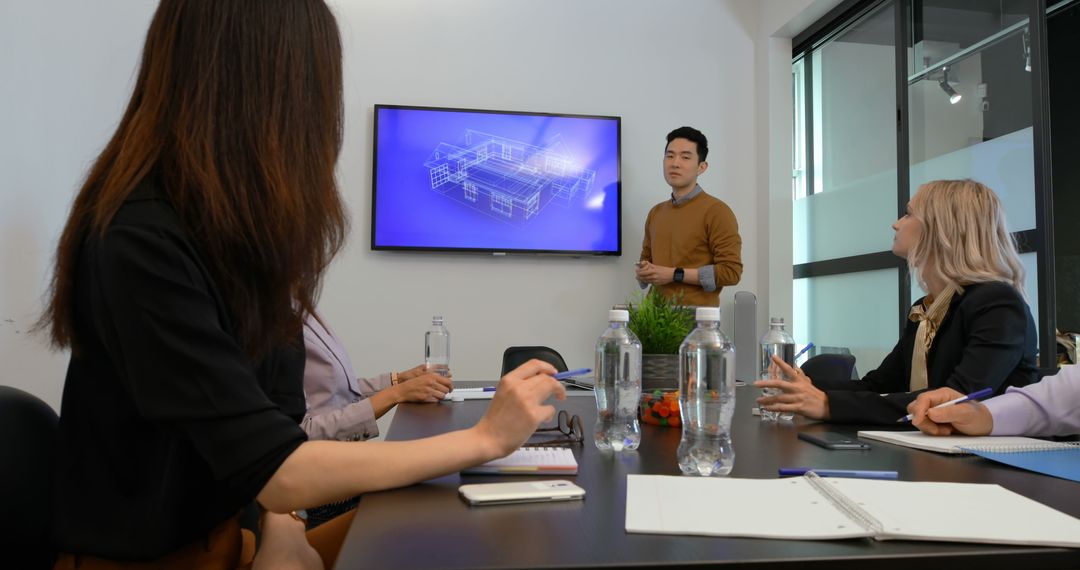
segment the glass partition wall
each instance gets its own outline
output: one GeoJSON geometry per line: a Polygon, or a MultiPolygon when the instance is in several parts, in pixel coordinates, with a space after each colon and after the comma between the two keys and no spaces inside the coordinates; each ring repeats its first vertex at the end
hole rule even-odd
{"type": "MultiPolygon", "coordinates": [[[[943,178],[973,178],[993,188],[1005,206],[1010,231],[1016,236],[1027,272],[1026,293],[1040,333],[1040,354],[1055,354],[1052,220],[1050,216],[1048,105],[1046,87],[1046,3],[1040,0],[967,1],[943,0],[851,0],[843,3],[794,41],[795,106],[793,193],[794,331],[798,341],[850,349],[861,372],[874,369],[897,341],[911,302],[925,294],[909,277],[905,261],[891,254],[892,226],[922,182],[943,178]]],[[[1041,359],[1044,368],[1054,360],[1041,359]]]]}
{"type": "MultiPolygon", "coordinates": [[[[1003,202],[1009,230],[1027,243],[1036,229],[1035,144],[1033,121],[1031,35],[1028,10],[1036,3],[1025,0],[960,4],[950,0],[925,1],[914,4],[907,68],[910,195],[924,182],[945,178],[973,178],[991,187],[1003,202]]],[[[1038,252],[1029,251],[1021,255],[1026,271],[1025,294],[1038,321],[1038,252]]],[[[924,294],[915,282],[911,285],[912,300],[924,294]]]]}
{"type": "Polygon", "coordinates": [[[884,260],[893,267],[837,272],[821,271],[822,265],[832,260],[865,260],[890,249],[897,202],[896,136],[881,136],[894,131],[896,102],[894,8],[888,1],[867,10],[844,29],[795,61],[803,80],[797,84],[795,101],[804,103],[796,115],[809,135],[809,143],[792,145],[807,153],[806,187],[811,191],[797,196],[793,205],[793,258],[795,266],[793,333],[798,342],[814,342],[816,346],[843,347],[852,353],[860,370],[873,369],[897,341],[895,317],[899,291],[899,262],[884,260]]]}

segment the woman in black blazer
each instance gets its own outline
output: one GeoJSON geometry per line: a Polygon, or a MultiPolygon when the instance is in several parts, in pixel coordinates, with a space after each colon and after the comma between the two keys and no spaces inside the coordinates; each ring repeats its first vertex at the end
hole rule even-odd
{"type": "Polygon", "coordinates": [[[908,204],[907,213],[894,224],[893,253],[906,259],[912,272],[928,295],[913,303],[903,336],[882,364],[859,381],[815,380],[777,360],[777,366],[791,381],[777,379],[756,381],[757,387],[781,389],[781,395],[759,397],[758,404],[769,410],[799,413],[809,418],[835,422],[894,424],[921,391],[948,386],[966,394],[989,386],[998,395],[1011,386],[1023,386],[1037,381],[1035,324],[1023,295],[1024,271],[1006,225],[1000,201],[988,187],[971,180],[941,180],[924,184],[908,204]]]}
{"type": "Polygon", "coordinates": [[[505,375],[485,416],[474,427],[409,442],[308,441],[297,423],[304,414],[302,316],[314,311],[323,272],[344,242],[348,225],[333,172],[343,140],[342,44],[334,16],[322,0],[162,0],[151,22],[130,103],[114,135],[96,161],[76,198],[59,243],[49,306],[42,322],[57,347],[72,349],[61,406],[52,516],[58,568],[157,568],[233,569],[243,564],[238,512],[254,501],[264,509],[260,550],[255,560],[292,568],[331,566],[348,521],[330,522],[305,536],[301,510],[373,491],[411,484],[509,454],[555,413],[548,396],[565,397],[550,365],[534,360],[505,375]]]}

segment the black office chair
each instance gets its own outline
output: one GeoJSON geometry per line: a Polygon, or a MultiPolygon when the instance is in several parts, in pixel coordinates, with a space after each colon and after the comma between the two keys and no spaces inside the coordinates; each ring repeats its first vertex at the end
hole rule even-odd
{"type": "Polygon", "coordinates": [[[513,346],[508,348],[504,351],[502,363],[502,370],[500,377],[531,359],[535,358],[549,363],[556,367],[557,371],[561,372],[569,370],[564,360],[556,350],[545,346],[513,346]]]}
{"type": "Polygon", "coordinates": [[[26,568],[51,568],[54,561],[54,552],[49,538],[52,503],[52,484],[58,417],[54,410],[39,398],[13,387],[0,386],[0,488],[3,494],[0,504],[0,544],[3,550],[3,559],[17,561],[13,567],[26,568]]]}
{"type": "Polygon", "coordinates": [[[827,353],[814,356],[806,360],[801,366],[802,371],[816,382],[834,382],[851,380],[854,372],[856,359],[852,354],[833,354],[827,353]]]}

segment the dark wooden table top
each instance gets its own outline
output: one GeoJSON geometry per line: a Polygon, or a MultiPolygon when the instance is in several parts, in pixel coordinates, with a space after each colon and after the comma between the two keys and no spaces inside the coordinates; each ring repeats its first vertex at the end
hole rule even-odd
{"type": "MultiPolygon", "coordinates": [[[[457,486],[468,483],[529,480],[524,476],[465,476],[454,474],[409,487],[363,496],[336,568],[603,568],[679,566],[712,567],[768,566],[772,568],[951,568],[1080,568],[1080,550],[1054,548],[860,539],[827,541],[808,541],[627,534],[624,527],[626,478],[627,474],[679,474],[675,456],[681,430],[644,424],[642,446],[636,453],[603,454],[589,441],[574,447],[580,472],[571,478],[588,492],[582,502],[470,507],[458,497],[457,486]]],[[[733,431],[736,459],[732,477],[776,478],[778,468],[808,466],[839,469],[896,470],[902,480],[995,483],[1080,518],[1080,484],[1001,465],[977,457],[944,455],[871,441],[869,451],[832,451],[796,439],[797,431],[837,431],[854,435],[860,426],[831,425],[802,420],[793,423],[763,424],[750,411],[757,389],[739,387],[733,431]]],[[[415,439],[473,425],[487,407],[488,401],[400,405],[386,439],[390,440],[415,439]]],[[[557,407],[581,416],[590,435],[596,415],[593,397],[583,396],[556,403],[557,407]]],[[[738,511],[716,515],[739,518],[738,511]]]]}

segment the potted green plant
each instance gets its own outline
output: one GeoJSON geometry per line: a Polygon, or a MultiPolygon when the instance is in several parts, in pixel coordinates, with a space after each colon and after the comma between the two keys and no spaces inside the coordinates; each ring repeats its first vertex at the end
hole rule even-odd
{"type": "Polygon", "coordinates": [[[643,390],[648,391],[659,389],[677,389],[678,355],[679,346],[695,325],[695,316],[692,308],[682,306],[678,304],[679,298],[668,298],[654,288],[650,288],[649,292],[641,295],[637,299],[629,303],[629,327],[642,343],[642,380],[643,390]]]}

